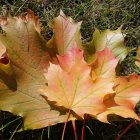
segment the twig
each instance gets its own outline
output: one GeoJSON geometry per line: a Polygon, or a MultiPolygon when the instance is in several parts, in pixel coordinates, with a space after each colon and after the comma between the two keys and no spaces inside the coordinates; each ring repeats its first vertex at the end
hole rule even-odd
{"type": "Polygon", "coordinates": [[[74,132],[75,140],[78,140],[77,133],[76,129],[75,120],[72,120],[72,124],[74,132]]]}
{"type": "Polygon", "coordinates": [[[66,128],[67,123],[70,116],[71,110],[69,110],[67,118],[64,124],[64,126],[62,136],[61,140],[64,140],[64,136],[66,128]]]}
{"type": "Polygon", "coordinates": [[[128,130],[129,129],[137,122],[135,121],[131,122],[125,129],[126,130],[122,130],[124,131],[116,138],[116,140],[120,140],[122,137],[128,130]]]}
{"type": "Polygon", "coordinates": [[[81,140],[84,140],[84,136],[85,128],[85,123],[87,118],[87,114],[84,115],[84,120],[82,128],[82,131],[81,140]]]}

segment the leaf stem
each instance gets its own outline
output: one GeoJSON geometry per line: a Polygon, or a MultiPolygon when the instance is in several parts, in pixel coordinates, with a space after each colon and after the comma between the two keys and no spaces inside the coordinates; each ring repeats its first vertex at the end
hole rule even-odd
{"type": "Polygon", "coordinates": [[[69,109],[67,118],[64,124],[64,126],[62,136],[61,140],[64,140],[64,136],[66,128],[67,123],[70,116],[71,110],[69,109]]]}
{"type": "Polygon", "coordinates": [[[82,131],[81,140],[84,140],[84,136],[85,128],[85,123],[87,118],[87,114],[84,115],[84,120],[82,128],[82,131]]]}
{"type": "Polygon", "coordinates": [[[75,120],[72,120],[72,124],[74,132],[75,140],[78,140],[77,133],[76,129],[75,120]]]}
{"type": "Polygon", "coordinates": [[[135,126],[136,120],[132,122],[123,130],[123,132],[114,140],[120,140],[122,137],[128,130],[129,129],[130,129],[134,124],[135,126]]]}

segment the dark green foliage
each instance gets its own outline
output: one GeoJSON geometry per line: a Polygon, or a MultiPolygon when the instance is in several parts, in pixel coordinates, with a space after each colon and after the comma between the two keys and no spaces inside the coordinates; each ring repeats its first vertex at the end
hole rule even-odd
{"type": "Polygon", "coordinates": [[[109,28],[112,29],[116,29],[122,25],[123,25],[123,30],[127,35],[128,40],[127,43],[130,46],[137,46],[140,42],[139,43],[140,37],[140,1],[138,0],[71,0],[29,0],[1,0],[0,5],[0,12],[3,8],[8,10],[11,15],[17,15],[23,12],[26,12],[27,9],[32,9],[41,19],[43,26],[42,30],[46,38],[50,38],[51,34],[48,33],[49,28],[47,22],[59,14],[60,9],[62,9],[66,15],[68,15],[78,21],[82,20],[83,22],[81,30],[82,32],[83,39],[90,40],[95,27],[99,29],[105,29],[109,28]]]}

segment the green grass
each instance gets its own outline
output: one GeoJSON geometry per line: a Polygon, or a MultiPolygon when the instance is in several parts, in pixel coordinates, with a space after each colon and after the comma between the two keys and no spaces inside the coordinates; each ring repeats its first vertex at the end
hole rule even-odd
{"type": "MultiPolygon", "coordinates": [[[[134,61],[132,56],[134,56],[136,47],[140,44],[140,0],[80,0],[0,0],[0,14],[4,15],[5,11],[8,11],[7,15],[8,14],[15,16],[19,14],[27,11],[27,9],[32,9],[35,13],[35,14],[39,16],[42,24],[41,32],[44,37],[48,40],[52,37],[52,31],[48,26],[48,22],[58,15],[61,8],[65,14],[70,16],[77,21],[83,21],[81,29],[82,39],[84,43],[92,39],[92,35],[95,28],[101,29],[105,29],[109,28],[112,29],[116,29],[123,25],[123,31],[126,35],[125,42],[127,46],[134,50],[126,58],[121,64],[121,68],[120,75],[127,75],[133,73],[140,73],[139,69],[135,66],[134,61]]],[[[6,125],[8,126],[0,130],[0,139],[3,140],[15,139],[16,140],[46,140],[49,136],[49,140],[60,140],[63,128],[63,124],[59,124],[51,127],[38,130],[30,131],[15,133],[18,128],[22,125],[22,118],[19,119],[15,116],[10,113],[4,112],[0,112],[0,124],[1,128],[6,125]],[[12,123],[16,118],[17,120],[12,123]]],[[[130,124],[131,120],[116,122],[116,121],[111,124],[106,124],[96,121],[92,121],[90,120],[86,122],[85,133],[85,140],[113,140],[126,128],[128,124],[130,124]]],[[[140,140],[140,128],[139,124],[132,126],[132,128],[123,136],[122,140],[140,140]]],[[[66,131],[65,140],[73,140],[74,138],[73,130],[69,121],[66,131]]],[[[82,125],[81,121],[76,122],[77,128],[78,137],[80,137],[82,125]]],[[[137,107],[138,114],[140,114],[139,107],[137,107]]]]}
{"type": "Polygon", "coordinates": [[[127,34],[127,38],[130,40],[126,43],[130,46],[136,46],[140,44],[140,19],[139,21],[140,15],[140,0],[86,0],[52,0],[19,0],[1,0],[0,12],[1,10],[2,12],[3,7],[8,9],[9,13],[12,15],[17,15],[21,13],[26,12],[27,9],[31,9],[41,18],[41,22],[43,25],[43,31],[44,35],[46,38],[50,37],[48,32],[49,28],[47,22],[52,19],[59,14],[60,9],[62,9],[65,13],[65,14],[70,16],[76,20],[77,21],[83,21],[81,30],[82,32],[83,39],[91,40],[92,34],[95,28],[104,29],[110,28],[111,29],[116,29],[122,25],[123,25],[123,31],[127,34]],[[101,2],[96,2],[98,1],[103,1],[101,2]]]}

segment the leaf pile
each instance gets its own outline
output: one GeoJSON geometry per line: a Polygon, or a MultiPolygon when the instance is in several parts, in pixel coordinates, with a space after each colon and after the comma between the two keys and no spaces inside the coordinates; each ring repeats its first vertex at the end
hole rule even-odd
{"type": "Polygon", "coordinates": [[[71,111],[71,116],[67,119],[72,120],[83,119],[85,114],[87,114],[94,118],[104,122],[108,122],[107,115],[114,114],[127,118],[132,118],[138,120],[140,120],[134,110],[135,107],[140,98],[140,75],[116,76],[116,68],[129,52],[125,46],[123,34],[122,34],[120,29],[113,31],[110,30],[100,31],[96,29],[93,35],[93,40],[86,44],[82,44],[80,30],[81,22],[75,23],[72,18],[68,17],[61,11],[59,16],[54,19],[50,24],[50,26],[53,30],[53,37],[47,43],[42,37],[40,33],[40,25],[38,17],[36,17],[32,11],[28,10],[27,16],[0,18],[0,25],[4,33],[0,33],[0,110],[8,111],[23,117],[24,121],[24,129],[35,129],[56,124],[65,122],[67,118],[67,112],[71,111]]]}

